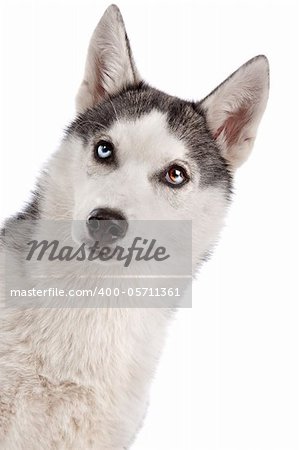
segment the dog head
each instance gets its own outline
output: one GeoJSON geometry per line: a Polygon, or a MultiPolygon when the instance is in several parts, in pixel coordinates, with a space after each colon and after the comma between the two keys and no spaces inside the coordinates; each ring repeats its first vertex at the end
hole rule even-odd
{"type": "Polygon", "coordinates": [[[135,65],[121,14],[116,6],[109,6],[92,35],[88,53],[84,77],[76,99],[78,115],[68,129],[63,145],[63,160],[59,168],[67,186],[62,186],[72,200],[72,218],[85,221],[89,233],[97,233],[98,221],[104,219],[114,239],[121,239],[126,233],[128,220],[192,220],[194,237],[197,247],[197,254],[202,256],[213,242],[221,226],[232,188],[232,177],[236,168],[246,160],[253,146],[258,126],[266,105],[268,96],[269,74],[268,63],[265,56],[257,56],[242,66],[203,100],[196,102],[186,101],[166,94],[151,87],[142,80],[135,65]]]}

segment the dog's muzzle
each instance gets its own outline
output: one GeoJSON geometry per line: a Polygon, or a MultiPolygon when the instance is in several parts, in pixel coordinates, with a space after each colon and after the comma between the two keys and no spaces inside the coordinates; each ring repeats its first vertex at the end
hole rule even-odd
{"type": "Polygon", "coordinates": [[[124,215],[119,211],[107,208],[97,208],[92,211],[88,217],[86,222],[89,234],[92,239],[101,243],[102,244],[111,244],[121,239],[126,235],[128,228],[128,223],[124,215]]]}

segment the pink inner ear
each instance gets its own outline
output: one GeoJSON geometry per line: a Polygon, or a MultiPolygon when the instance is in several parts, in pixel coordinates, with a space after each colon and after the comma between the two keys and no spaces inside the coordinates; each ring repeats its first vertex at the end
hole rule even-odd
{"type": "Polygon", "coordinates": [[[218,128],[214,134],[214,139],[217,139],[224,130],[224,136],[228,146],[235,144],[238,140],[240,136],[242,129],[249,123],[251,119],[251,114],[249,106],[242,106],[236,111],[230,114],[223,124],[218,128]]]}
{"type": "Polygon", "coordinates": [[[92,59],[93,59],[91,78],[91,81],[89,82],[85,80],[83,82],[91,92],[90,92],[93,98],[94,105],[95,104],[99,102],[105,97],[106,93],[105,89],[104,89],[102,80],[103,78],[103,74],[105,70],[105,67],[103,63],[98,57],[97,55],[93,55],[92,59]]]}

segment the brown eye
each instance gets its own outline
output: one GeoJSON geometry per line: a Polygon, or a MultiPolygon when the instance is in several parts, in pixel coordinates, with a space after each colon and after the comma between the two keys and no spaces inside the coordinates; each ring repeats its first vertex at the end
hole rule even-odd
{"type": "Polygon", "coordinates": [[[183,184],[188,181],[188,178],[185,169],[177,165],[175,165],[170,167],[167,171],[165,175],[165,179],[167,183],[173,186],[178,186],[183,184]]]}

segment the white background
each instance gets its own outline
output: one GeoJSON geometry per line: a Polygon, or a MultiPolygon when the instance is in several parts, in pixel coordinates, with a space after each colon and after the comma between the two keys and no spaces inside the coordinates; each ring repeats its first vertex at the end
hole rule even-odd
{"type": "MultiPolygon", "coordinates": [[[[271,62],[271,88],[269,102],[251,158],[238,172],[235,185],[236,194],[219,244],[211,261],[206,264],[194,285],[193,309],[179,311],[169,331],[169,338],[152,389],[151,403],[145,425],[133,446],[134,450],[267,449],[298,449],[298,156],[298,25],[297,2],[285,1],[119,1],[139,70],[150,83],[169,93],[191,99],[199,99],[204,96],[241,64],[256,54],[265,53],[271,62]]],[[[74,95],[81,80],[87,45],[92,31],[108,3],[104,1],[44,0],[6,0],[1,3],[2,27],[1,86],[2,90],[1,191],[1,219],[18,210],[28,196],[41,165],[59,144],[63,129],[73,116],[74,95]]]]}

